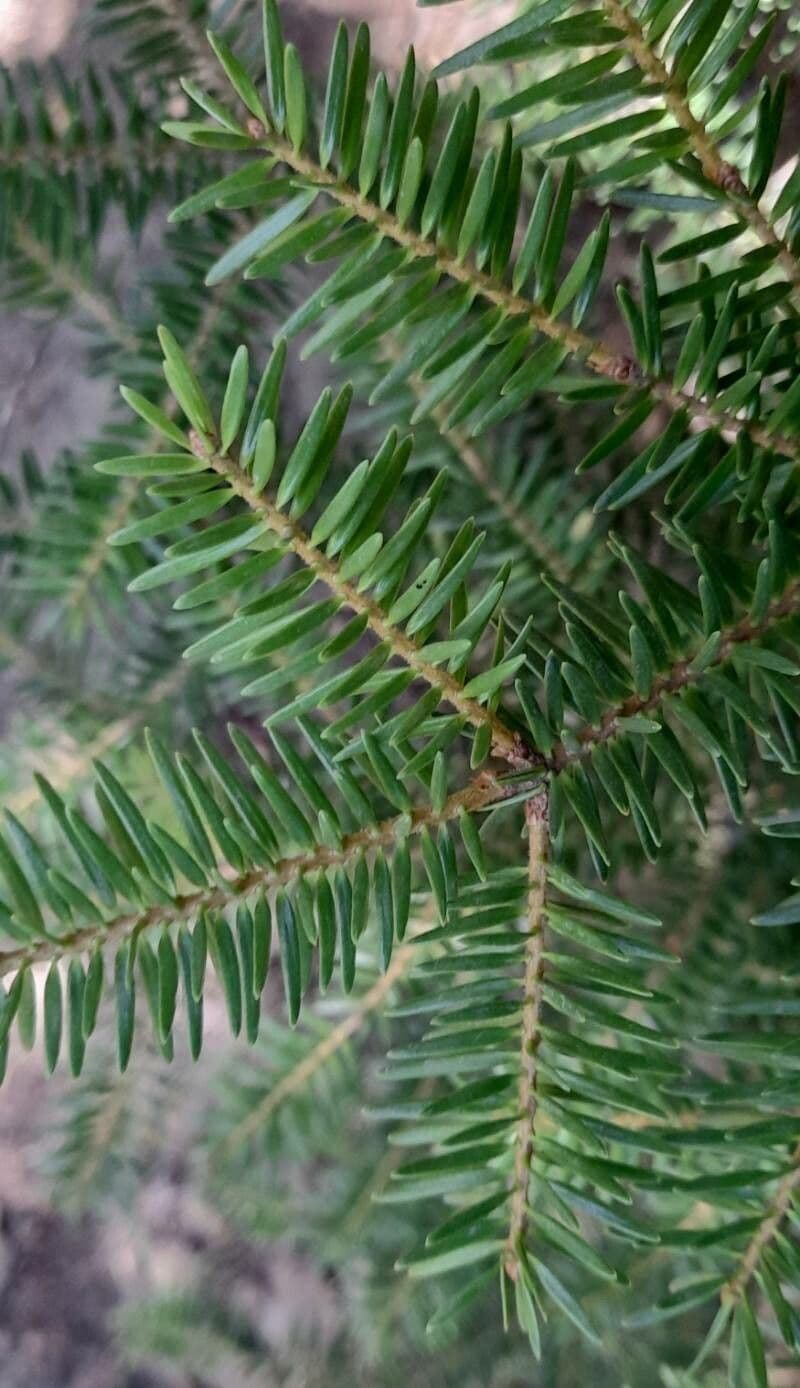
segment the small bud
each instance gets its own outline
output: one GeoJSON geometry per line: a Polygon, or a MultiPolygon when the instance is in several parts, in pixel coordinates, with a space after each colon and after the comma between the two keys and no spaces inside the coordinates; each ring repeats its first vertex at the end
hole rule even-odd
{"type": "Polygon", "coordinates": [[[201,458],[205,458],[209,457],[212,451],[211,441],[198,431],[193,428],[189,431],[189,439],[192,453],[196,456],[201,458]]]}
{"type": "Polygon", "coordinates": [[[747,191],[738,169],[728,162],[724,162],[720,165],[716,181],[719,187],[725,191],[738,196],[745,196],[747,191]]]}
{"type": "Polygon", "coordinates": [[[616,359],[614,367],[614,375],[615,379],[621,382],[632,382],[640,379],[641,375],[639,369],[633,359],[627,356],[622,356],[616,359]]]}

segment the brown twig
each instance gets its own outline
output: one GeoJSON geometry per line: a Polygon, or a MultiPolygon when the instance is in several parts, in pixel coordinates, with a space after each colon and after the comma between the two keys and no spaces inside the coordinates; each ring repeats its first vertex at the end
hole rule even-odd
{"type": "Polygon", "coordinates": [[[721,1294],[722,1303],[734,1303],[739,1300],[758,1267],[763,1253],[776,1235],[800,1186],[800,1143],[791,1154],[790,1168],[781,1179],[765,1216],[753,1234],[742,1257],[736,1272],[725,1285],[721,1294]]]}
{"type": "Polygon", "coordinates": [[[207,461],[228,483],[256,515],[260,515],[268,525],[343,604],[356,614],[364,616],[372,633],[413,671],[431,686],[440,689],[442,697],[473,727],[491,727],[493,752],[510,763],[520,767],[531,763],[520,736],[506,726],[498,716],[475,699],[465,696],[462,684],[446,670],[428,661],[420,644],[389,622],[380,604],[359,590],[355,584],[341,578],[338,566],[312,544],[300,524],[287,516],[266,496],[257,491],[244,471],[230,458],[212,454],[207,461]]]}
{"type": "Polygon", "coordinates": [[[568,747],[561,743],[556,744],[547,760],[549,768],[559,772],[590,752],[596,746],[617,735],[619,719],[654,712],[666,696],[676,694],[698,682],[707,670],[723,665],[735,654],[737,646],[758,640],[769,632],[775,625],[800,612],[800,580],[792,579],[781,595],[771,602],[763,619],[755,624],[748,615],[721,632],[719,645],[712,661],[701,669],[693,668],[698,652],[676,662],[665,672],[656,676],[648,693],[642,697],[636,693],[606,712],[598,724],[585,724],[574,732],[577,747],[568,747]]]}
{"type": "Polygon", "coordinates": [[[540,1041],[540,1018],[542,1003],[542,979],[545,942],[545,902],[549,845],[547,793],[539,790],[526,803],[529,853],[526,945],[520,1049],[520,1071],[517,1096],[518,1116],[515,1137],[508,1234],[504,1254],[504,1267],[509,1277],[516,1281],[519,1271],[520,1246],[524,1243],[528,1222],[528,1203],[531,1163],[534,1151],[534,1129],[538,1106],[538,1077],[537,1054],[540,1041]]]}

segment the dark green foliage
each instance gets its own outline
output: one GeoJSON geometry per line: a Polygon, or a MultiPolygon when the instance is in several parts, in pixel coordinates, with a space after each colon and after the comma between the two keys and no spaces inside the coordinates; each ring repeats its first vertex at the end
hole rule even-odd
{"type": "Polygon", "coordinates": [[[757,76],[775,24],[764,5],[690,0],[545,0],[486,33],[425,79],[412,49],[397,74],[372,73],[368,30],[337,28],[322,85],[284,34],[274,0],[254,12],[99,1],[94,30],[124,36],[119,114],[91,74],[84,93],[54,73],[9,77],[3,176],[19,210],[4,229],[11,299],[58,315],[73,306],[94,326],[92,365],[121,379],[124,406],[99,442],[75,442],[45,475],[27,458],[5,497],[8,659],[32,632],[27,687],[88,743],[95,793],[59,774],[10,805],[1,839],[0,1053],[43,1032],[46,1068],[83,1075],[55,1166],[68,1189],[88,1148],[103,1190],[140,1147],[135,1098],[139,1066],[200,1059],[209,997],[221,995],[231,1034],[253,1050],[231,1052],[201,1145],[203,1177],[231,1216],[272,1234],[290,1200],[271,1175],[342,1150],[343,1205],[305,1206],[303,1240],[343,1250],[362,1165],[342,1125],[357,1096],[393,1134],[377,1197],[374,1297],[394,1260],[409,1273],[434,1346],[453,1345],[489,1283],[543,1365],[566,1343],[592,1374],[610,1344],[617,1380],[716,1385],[723,1364],[734,1388],[760,1388],[797,1357],[798,1009],[791,931],[800,919],[785,784],[798,770],[800,388],[797,383],[800,185],[796,160],[779,176],[786,81],[757,76]],[[166,194],[172,207],[162,266],[121,306],[91,264],[107,215],[122,206],[133,239],[166,194]],[[73,662],[79,641],[91,652],[82,708],[40,673],[37,651],[73,662]],[[109,732],[108,668],[116,650],[132,695],[109,732]],[[657,1328],[683,1313],[695,1318],[691,1365],[657,1328]],[[637,249],[623,281],[609,283],[610,256],[623,236],[637,249]],[[46,119],[51,81],[70,114],[57,139],[46,119]],[[318,356],[334,363],[323,390],[300,364],[318,356]],[[458,84],[474,68],[487,92],[458,84]],[[638,1360],[643,1326],[655,1359],[638,1360]]]}

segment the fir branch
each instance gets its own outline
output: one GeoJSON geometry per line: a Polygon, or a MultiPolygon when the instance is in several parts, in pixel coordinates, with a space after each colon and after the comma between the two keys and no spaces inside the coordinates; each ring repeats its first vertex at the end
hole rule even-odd
{"type": "MultiPolygon", "coordinates": [[[[695,58],[705,43],[705,74],[720,72],[749,23],[701,0],[639,8],[633,0],[535,6],[465,51],[465,63],[525,59],[541,37],[548,54],[543,100],[557,97],[556,127],[571,137],[544,152],[569,168],[540,182],[522,252],[513,256],[522,156],[511,134],[474,170],[477,96],[455,103],[447,136],[437,141],[435,82],[419,93],[413,53],[393,94],[379,77],[370,107],[369,36],[336,33],[321,122],[308,124],[309,94],[296,49],[284,45],[275,0],[264,0],[267,101],[222,39],[211,42],[250,118],[244,138],[239,117],[187,80],[185,92],[217,125],[177,120],[164,128],[198,146],[257,154],[257,163],[185,199],[176,221],[228,204],[267,213],[208,273],[271,279],[298,258],[345,260],[287,322],[288,337],[330,314],[308,347],[374,362],[388,333],[405,330],[402,363],[375,393],[390,412],[397,378],[418,397],[471,479],[466,510],[490,510],[498,535],[475,536],[472,516],[408,583],[445,480],[438,478],[390,550],[395,503],[417,493],[409,442],[391,431],[382,450],[342,480],[336,446],[352,388],[325,394],[272,491],[283,345],[243,424],[251,382],[246,347],[234,356],[218,424],[190,364],[211,355],[231,324],[216,298],[190,317],[188,354],[162,330],[168,377],[193,438],[147,396],[126,392],[182,451],[103,459],[100,473],[162,478],[153,515],[125,524],[139,489],[100,490],[80,581],[84,594],[102,569],[106,540],[139,546],[176,529],[178,540],[130,584],[139,593],[213,570],[175,603],[179,611],[205,606],[191,651],[223,669],[260,666],[246,698],[291,688],[285,706],[260,708],[285,771],[273,767],[239,722],[230,735],[250,783],[211,737],[196,733],[203,767],[151,740],[153,767],[181,824],[184,842],[145,816],[106,766],[98,767],[97,814],[88,817],[42,785],[83,887],[13,819],[0,839],[7,946],[0,956],[0,1063],[13,1024],[26,1046],[34,1040],[32,965],[52,963],[43,999],[45,1061],[79,1073],[103,988],[105,946],[114,958],[118,1061],[127,1065],[143,988],[159,1048],[168,1057],[180,991],[193,1055],[200,1054],[207,958],[223,990],[232,1031],[257,1038],[275,924],[289,1020],[296,1022],[317,953],[323,989],[339,960],[345,992],[354,985],[362,932],[375,922],[383,972],[326,1032],[293,1041],[267,1095],[212,1148],[212,1160],[258,1132],[291,1096],[314,1110],[322,1067],[339,1059],[424,952],[395,1020],[409,1022],[386,1070],[405,1086],[399,1112],[422,1127],[397,1144],[434,1148],[380,1164],[386,1202],[413,1210],[442,1194],[447,1216],[404,1260],[412,1277],[452,1276],[455,1301],[438,1306],[432,1330],[457,1317],[484,1276],[498,1271],[536,1355],[551,1307],[600,1344],[581,1306],[586,1274],[623,1281],[606,1257],[605,1231],[629,1246],[635,1271],[651,1200],[667,1200],[654,1237],[718,1271],[671,1286],[654,1319],[719,1297],[733,1308],[733,1376],[747,1353],[755,1382],[767,1382],[750,1283],[760,1279],[788,1348],[795,1348],[790,1299],[770,1296],[770,1277],[790,1281],[780,1253],[800,1182],[791,1086],[797,1047],[780,1020],[797,1009],[782,976],[751,997],[760,946],[733,939],[719,911],[670,991],[645,886],[621,901],[564,869],[584,861],[581,831],[602,882],[614,862],[606,822],[612,805],[624,861],[665,853],[684,880],[678,791],[701,823],[714,803],[695,772],[694,749],[712,757],[731,820],[745,820],[753,737],[770,773],[796,770],[796,656],[800,586],[795,482],[799,396],[792,377],[793,320],[777,323],[800,279],[796,250],[798,169],[772,211],[760,204],[777,138],[784,89],[763,88],[745,177],[720,152],[748,105],[704,128],[695,58]],[[571,509],[516,507],[539,475],[500,465],[470,431],[492,427],[548,387],[569,400],[605,401],[618,418],[585,457],[586,470],[639,439],[596,508],[634,505],[668,477],[675,565],[612,542],[634,579],[615,616],[604,592],[569,587],[571,509]],[[649,247],[642,252],[641,300],[619,293],[633,346],[630,358],[579,329],[602,284],[610,219],[592,231],[557,287],[568,238],[575,156],[650,127],[631,158],[586,176],[591,187],[675,166],[719,202],[631,189],[631,201],[683,210],[733,208],[737,220],[665,252],[673,262],[754,234],[764,244],[733,269],[710,263],[675,295],[661,292],[649,247]],[[466,682],[506,589],[532,590],[523,544],[548,589],[548,630],[529,621],[507,649],[505,617],[486,667],[466,682]],[[479,729],[473,761],[493,752],[501,764],[448,794],[451,751],[459,761],[465,722],[479,729]],[[439,918],[423,943],[405,937],[419,856],[439,918]],[[406,667],[338,673],[317,692],[321,664],[354,654],[366,628],[381,645],[367,659],[406,667]],[[682,1045],[742,1063],[735,1095],[710,1066],[686,1088],[682,1045]],[[676,1192],[742,1219],[673,1226],[676,1192]],[[527,868],[495,810],[526,804],[527,868]],[[418,678],[429,686],[418,720],[384,713],[418,678]],[[604,54],[549,76],[554,54],[597,41],[604,54]],[[324,709],[352,700],[324,737],[304,715],[317,697],[324,709]],[[323,772],[273,725],[295,719],[323,772]],[[727,1007],[737,1022],[721,1037],[693,1020],[727,1007]],[[306,566],[250,599],[270,565],[306,566]],[[505,554],[496,578],[474,594],[493,542],[505,554]],[[330,591],[294,616],[295,593],[318,582],[330,591]],[[624,126],[591,120],[642,99],[624,126]],[[720,526],[706,513],[735,497],[742,509],[720,526]],[[266,188],[263,148],[286,168],[266,188]],[[635,1214],[618,1209],[639,1187],[650,1195],[635,1214]],[[603,63],[623,67],[606,102],[603,63]],[[344,609],[360,618],[328,634],[327,623],[344,609]],[[430,639],[445,613],[454,645],[430,639]],[[497,712],[517,674],[514,713],[497,712]],[[657,402],[676,416],[659,437],[657,402]],[[424,786],[416,809],[404,780],[424,786]],[[750,1062],[772,1072],[766,1091],[750,1062]],[[695,25],[684,59],[671,56],[695,25]],[[306,515],[330,496],[315,526],[306,515]]],[[[130,0],[104,5],[162,69],[179,56],[214,90],[217,77],[187,0],[155,0],[147,16],[130,0]]],[[[101,299],[82,256],[51,271],[29,256],[32,284],[52,284],[137,362],[150,363],[142,336],[101,299]]],[[[76,761],[78,771],[134,731],[149,703],[175,696],[183,663],[93,737],[76,761]]],[[[116,1089],[89,1119],[83,1186],[92,1184],[122,1105],[116,1089]]],[[[64,601],[67,584],[35,547],[40,588],[64,601]]],[[[756,58],[758,38],[727,79],[722,99],[756,58]]],[[[653,535],[647,503],[624,532],[653,535]]],[[[494,110],[498,117],[525,109],[525,91],[494,110]]],[[[543,496],[565,497],[547,462],[543,496]]],[[[68,547],[70,579],[87,542],[68,547]]],[[[517,143],[536,145],[542,128],[533,124],[517,143]]]]}
{"type": "MultiPolygon", "coordinates": [[[[13,386],[7,391],[0,419],[0,457],[5,454],[8,440],[14,425],[27,400],[31,386],[39,379],[39,369],[45,358],[52,341],[50,334],[45,331],[38,334],[31,353],[13,386]]],[[[2,524],[0,534],[18,536],[20,526],[20,516],[12,512],[2,517],[2,524]]],[[[25,499],[30,503],[30,495],[25,499]]]]}
{"type": "Polygon", "coordinates": [[[125,173],[132,169],[161,174],[166,164],[180,168],[180,162],[170,149],[171,141],[161,141],[157,127],[139,136],[122,135],[115,129],[109,133],[106,143],[94,134],[84,143],[76,143],[66,147],[62,144],[41,143],[32,148],[26,145],[0,149],[0,173],[17,169],[27,172],[33,162],[37,170],[45,167],[47,172],[62,177],[71,173],[81,175],[85,165],[91,164],[93,168],[125,173]]]}
{"type": "Polygon", "coordinates": [[[701,668],[695,666],[698,650],[674,662],[667,671],[656,676],[649,692],[643,696],[634,694],[605,713],[598,724],[584,724],[573,733],[577,745],[571,748],[562,742],[555,745],[548,761],[549,769],[558,773],[591,752],[593,748],[615,736],[618,731],[618,720],[652,712],[658,709],[666,697],[702,682],[705,671],[723,665],[735,654],[737,646],[760,640],[777,625],[800,612],[800,580],[793,578],[779,596],[770,603],[762,620],[755,624],[748,615],[721,631],[719,643],[713,659],[701,668]]]}
{"type": "MultiPolygon", "coordinates": [[[[49,782],[56,791],[64,791],[89,774],[95,761],[129,741],[146,720],[150,711],[163,703],[171,702],[185,684],[192,671],[185,661],[180,660],[174,668],[155,681],[145,693],[133,712],[110,721],[89,741],[76,747],[74,754],[63,753],[60,757],[48,761],[49,782]]],[[[5,800],[4,807],[18,817],[26,813],[41,799],[41,790],[34,784],[14,793],[5,800]]]]}
{"type": "Polygon", "coordinates": [[[228,1130],[210,1154],[213,1165],[263,1129],[272,1114],[291,1096],[307,1085],[312,1079],[363,1027],[369,1017],[377,1011],[390,995],[394,987],[408,972],[418,953],[418,946],[411,938],[394,952],[389,966],[355,1004],[352,1010],[323,1037],[293,1068],[283,1075],[246,1116],[228,1130]]]}
{"type": "MultiPolygon", "coordinates": [[[[140,496],[140,489],[134,480],[123,480],[105,522],[98,531],[85,554],[76,574],[67,605],[74,611],[79,611],[108,559],[110,536],[126,525],[140,496]]],[[[193,366],[202,361],[207,348],[212,342],[231,291],[225,289],[221,292],[213,293],[204,305],[189,354],[189,360],[193,366]]],[[[156,430],[150,430],[142,443],[145,451],[158,445],[160,438],[156,430]]],[[[93,295],[91,301],[81,305],[89,312],[103,309],[103,300],[93,295]]],[[[162,408],[170,408],[171,396],[167,390],[159,402],[162,408]]],[[[134,347],[127,350],[141,352],[142,341],[136,339],[134,347]]],[[[116,311],[108,304],[109,314],[116,319],[116,311]]],[[[102,318],[95,314],[96,320],[104,327],[102,318]]]]}
{"type": "Polygon", "coordinates": [[[764,1218],[752,1236],[741,1258],[736,1271],[725,1285],[721,1294],[722,1304],[734,1304],[740,1300],[757,1270],[762,1256],[772,1241],[778,1234],[800,1186],[800,1143],[791,1154],[789,1168],[779,1182],[764,1218]]]}
{"type": "MultiPolygon", "coordinates": [[[[428,262],[455,282],[468,286],[475,294],[559,344],[599,376],[612,381],[644,388],[674,414],[682,413],[708,427],[710,402],[687,391],[677,390],[661,377],[645,375],[631,358],[554,317],[548,310],[502,283],[499,279],[450,253],[437,242],[402,224],[394,213],[376,205],[275,132],[267,130],[252,116],[246,125],[254,148],[271,154],[308,181],[326,192],[336,203],[398,245],[408,249],[415,260],[428,262]]],[[[769,431],[763,424],[720,410],[714,410],[715,427],[748,436],[755,444],[800,462],[800,444],[792,438],[769,431]]]]}
{"type": "Polygon", "coordinates": [[[31,262],[45,274],[55,289],[64,294],[75,304],[76,308],[97,323],[117,346],[130,353],[137,353],[141,347],[141,340],[130,329],[113,305],[69,266],[53,257],[46,245],[19,218],[14,221],[14,235],[18,247],[31,262]]]}
{"type": "Polygon", "coordinates": [[[213,89],[219,82],[219,71],[210,56],[204,37],[202,17],[200,23],[193,22],[191,15],[191,7],[188,11],[182,0],[156,0],[156,5],[160,8],[183,46],[191,57],[195,72],[202,82],[213,89]]]}
{"type": "Polygon", "coordinates": [[[749,193],[739,170],[723,156],[717,144],[701,121],[693,114],[685,87],[678,81],[648,42],[643,27],[622,0],[602,0],[603,7],[611,23],[623,32],[626,47],[645,76],[662,90],[667,107],[676,121],[686,133],[707,179],[724,194],[736,212],[744,218],[758,239],[773,250],[795,291],[800,291],[800,263],[786,240],[780,237],[756,200],[749,193]]]}
{"type": "Polygon", "coordinates": [[[103,523],[95,535],[78,568],[65,605],[73,611],[80,611],[98,577],[101,573],[108,559],[110,537],[127,522],[140,491],[133,482],[123,481],[103,523]]]}
{"type": "Polygon", "coordinates": [[[282,859],[267,867],[256,867],[231,879],[221,879],[218,885],[187,894],[176,895],[170,905],[156,905],[143,912],[129,912],[87,925],[66,935],[49,937],[32,944],[0,951],[0,978],[22,967],[80,955],[99,945],[118,944],[153,927],[168,927],[206,912],[223,910],[259,891],[269,891],[287,886],[306,874],[330,868],[347,866],[365,853],[397,844],[402,838],[445,825],[465,812],[477,812],[503,799],[507,792],[495,776],[484,771],[477,774],[461,789],[451,794],[439,810],[427,807],[414,809],[345,835],[338,849],[320,845],[311,852],[282,859]]]}
{"type": "Polygon", "coordinates": [[[47,664],[42,662],[28,645],[24,645],[10,630],[0,627],[0,655],[4,658],[26,677],[42,682],[51,688],[62,689],[61,681],[56,679],[47,664]]]}
{"type": "Polygon", "coordinates": [[[124,1123],[132,1082],[132,1071],[126,1070],[113,1076],[98,1105],[87,1120],[88,1140],[81,1150],[81,1163],[70,1183],[70,1198],[79,1208],[83,1207],[98,1180],[104,1164],[113,1150],[118,1130],[124,1123]]]}
{"type": "Polygon", "coordinates": [[[547,794],[541,790],[526,802],[526,816],[528,828],[528,873],[527,930],[520,1044],[520,1072],[517,1097],[518,1116],[514,1144],[514,1162],[509,1213],[509,1229],[504,1258],[505,1271],[514,1282],[518,1279],[520,1251],[526,1243],[530,1173],[534,1150],[534,1133],[538,1104],[538,1076],[537,1053],[540,1042],[540,1022],[545,941],[545,903],[549,844],[547,794]]]}
{"type": "MultiPolygon", "coordinates": [[[[562,584],[568,582],[571,576],[570,571],[528,513],[523,513],[493,477],[488,460],[473,439],[459,427],[446,428],[446,421],[449,411],[445,405],[436,405],[430,412],[430,416],[436,425],[440,436],[449,444],[467,471],[502,516],[511,531],[524,546],[535,569],[540,572],[544,569],[562,584]]],[[[424,392],[423,383],[417,374],[408,376],[408,383],[416,398],[421,399],[424,392]]]]}
{"type": "MultiPolygon", "coordinates": [[[[448,407],[444,404],[436,404],[428,413],[439,435],[448,445],[477,485],[503,518],[510,530],[525,548],[532,566],[538,572],[545,570],[560,583],[567,583],[571,576],[571,571],[528,512],[523,513],[508,493],[493,477],[490,463],[476,441],[464,430],[456,426],[447,428],[448,407]]],[[[422,401],[426,392],[425,384],[418,373],[412,371],[406,378],[406,384],[418,403],[422,401]]],[[[400,360],[401,352],[390,337],[386,345],[386,357],[394,364],[400,360]]]]}
{"type": "Polygon", "coordinates": [[[330,592],[355,614],[366,617],[369,628],[378,639],[388,645],[393,653],[431,687],[439,689],[442,697],[475,728],[491,727],[493,753],[513,765],[522,766],[529,763],[529,757],[519,735],[511,730],[496,714],[473,698],[465,697],[462,684],[446,670],[427,661],[419,643],[389,622],[380,603],[359,591],[355,584],[341,578],[338,565],[312,545],[303,527],[286,515],[265,495],[256,489],[243,469],[230,457],[203,453],[202,443],[198,441],[198,455],[207,459],[209,466],[221,475],[254,513],[261,516],[269,527],[326,586],[330,592]]]}

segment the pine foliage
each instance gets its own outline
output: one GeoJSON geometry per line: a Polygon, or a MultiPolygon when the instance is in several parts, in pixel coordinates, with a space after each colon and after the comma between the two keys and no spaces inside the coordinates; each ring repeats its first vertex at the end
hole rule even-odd
{"type": "MultiPolygon", "coordinates": [[[[132,662],[130,711],[115,723],[95,681],[95,729],[80,778],[37,775],[35,822],[10,800],[0,840],[0,1054],[41,1034],[47,1070],[87,1071],[54,1165],[81,1186],[133,1140],[108,1064],[107,1021],[123,1073],[136,1049],[200,1057],[208,990],[221,990],[231,1032],[254,1048],[233,1053],[204,1142],[212,1186],[234,1192],[244,1163],[314,1158],[355,1092],[400,1153],[375,1195],[379,1210],[408,1221],[400,1264],[413,1281],[431,1279],[429,1333],[441,1344],[489,1285],[536,1355],[565,1328],[602,1347],[610,1330],[589,1308],[601,1290],[628,1334],[698,1309],[703,1318],[691,1366],[665,1358],[665,1382],[711,1383],[723,1363],[735,1388],[765,1388],[772,1368],[796,1363],[800,1157],[796,975],[787,952],[800,910],[785,780],[799,771],[800,161],[782,162],[789,79],[764,66],[781,24],[760,0],[538,0],[425,75],[410,49],[396,78],[372,69],[368,28],[338,26],[320,92],[268,0],[260,38],[247,7],[99,0],[94,32],[126,39],[114,116],[92,71],[78,87],[58,73],[9,75],[3,128],[4,246],[13,300],[55,314],[72,305],[93,327],[93,366],[119,377],[125,407],[99,441],[76,441],[45,476],[29,461],[8,493],[6,640],[12,656],[26,630],[57,649],[102,637],[132,662]],[[90,264],[111,206],[122,207],[132,236],[170,199],[169,261],[120,308],[90,264]],[[637,248],[637,273],[611,284],[611,239],[622,232],[637,248]],[[328,358],[330,384],[300,392],[301,361],[328,358]],[[147,756],[115,761],[116,748],[142,731],[147,756]],[[385,1050],[374,1094],[359,1070],[385,1050]],[[162,700],[176,716],[143,732],[162,700]],[[319,1003],[338,976],[333,1018],[319,1003]],[[66,114],[53,128],[51,83],[66,114]],[[120,627],[131,609],[144,639],[120,627]]],[[[42,702],[50,697],[35,661],[27,676],[42,702]]],[[[268,1194],[245,1207],[277,1218],[268,1194]]]]}

